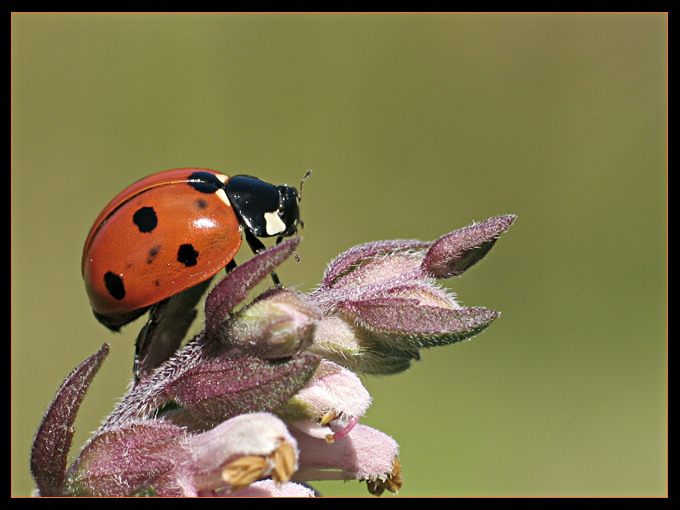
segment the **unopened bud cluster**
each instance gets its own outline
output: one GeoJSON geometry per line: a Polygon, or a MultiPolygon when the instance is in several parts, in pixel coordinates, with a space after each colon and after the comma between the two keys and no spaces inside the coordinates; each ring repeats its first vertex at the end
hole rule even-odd
{"type": "Polygon", "coordinates": [[[406,240],[374,242],[355,247],[338,256],[329,266],[316,291],[306,294],[283,288],[270,289],[243,306],[249,292],[295,251],[299,238],[292,238],[264,251],[231,271],[205,298],[205,329],[169,358],[143,373],[69,467],[67,462],[76,414],[87,388],[109,350],[106,345],[80,365],[66,380],[46,413],[35,440],[30,464],[40,495],[128,496],[133,495],[185,496],[316,496],[307,482],[326,479],[363,480],[371,493],[396,492],[402,486],[398,444],[385,433],[359,423],[372,401],[357,374],[393,374],[407,369],[423,349],[449,344],[475,336],[499,316],[497,312],[480,307],[464,308],[437,281],[459,275],[481,259],[515,219],[511,215],[497,217],[453,232],[433,242],[406,240]]]}

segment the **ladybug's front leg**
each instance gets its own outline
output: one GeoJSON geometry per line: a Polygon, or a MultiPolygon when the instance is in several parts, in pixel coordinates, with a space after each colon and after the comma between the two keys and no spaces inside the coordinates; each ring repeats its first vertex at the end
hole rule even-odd
{"type": "MultiPolygon", "coordinates": [[[[251,249],[255,254],[262,252],[266,249],[265,245],[249,230],[245,228],[245,235],[246,241],[251,249]]],[[[276,287],[281,287],[280,281],[276,273],[272,271],[271,277],[276,287]]]]}

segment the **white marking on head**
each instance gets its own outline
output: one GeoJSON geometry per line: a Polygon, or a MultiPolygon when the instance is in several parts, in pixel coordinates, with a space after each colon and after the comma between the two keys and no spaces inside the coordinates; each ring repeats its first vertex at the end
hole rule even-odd
{"type": "Polygon", "coordinates": [[[275,235],[283,232],[286,230],[286,226],[279,216],[277,211],[273,212],[268,212],[264,213],[264,217],[266,222],[266,231],[268,235],[275,235]]]}

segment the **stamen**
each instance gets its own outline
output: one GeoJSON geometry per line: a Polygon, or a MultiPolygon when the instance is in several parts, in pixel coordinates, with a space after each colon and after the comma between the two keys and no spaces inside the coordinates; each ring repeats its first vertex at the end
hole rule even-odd
{"type": "Polygon", "coordinates": [[[334,411],[329,411],[323,416],[319,422],[321,426],[325,426],[327,425],[338,417],[337,413],[334,411]]]}
{"type": "Polygon", "coordinates": [[[246,487],[261,478],[269,466],[267,460],[259,456],[244,456],[230,463],[222,469],[222,479],[229,484],[230,484],[233,490],[238,490],[246,487]]]}
{"type": "Polygon", "coordinates": [[[367,480],[367,486],[370,493],[376,496],[380,496],[385,490],[395,493],[401,488],[402,484],[401,467],[398,458],[393,458],[393,468],[391,472],[386,474],[387,476],[381,478],[381,477],[371,480],[367,480]]]}
{"type": "Polygon", "coordinates": [[[278,448],[267,457],[257,456],[244,456],[230,463],[224,467],[221,474],[222,480],[228,483],[234,491],[239,490],[264,477],[270,472],[273,480],[278,484],[287,482],[291,479],[297,468],[296,462],[297,456],[295,447],[290,443],[282,439],[278,448]]]}
{"type": "Polygon", "coordinates": [[[296,469],[296,454],[295,447],[290,443],[282,439],[278,449],[273,452],[272,457],[274,463],[274,467],[272,477],[276,483],[284,483],[290,480],[296,469]]]}

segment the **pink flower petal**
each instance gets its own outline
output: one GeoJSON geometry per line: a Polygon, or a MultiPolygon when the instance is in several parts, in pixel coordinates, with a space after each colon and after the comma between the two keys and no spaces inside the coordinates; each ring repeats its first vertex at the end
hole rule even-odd
{"type": "Polygon", "coordinates": [[[297,483],[290,482],[279,484],[270,479],[255,482],[246,488],[236,492],[221,491],[217,494],[222,497],[285,497],[289,498],[308,497],[315,497],[316,493],[313,489],[297,483]]]}
{"type": "MultiPolygon", "coordinates": [[[[300,451],[299,470],[293,480],[304,481],[331,479],[343,479],[374,480],[388,477],[394,467],[394,462],[399,452],[398,444],[392,438],[380,431],[358,423],[350,433],[330,443],[324,440],[293,432],[297,440],[300,451]]],[[[338,426],[334,430],[340,430],[338,426]]]]}

